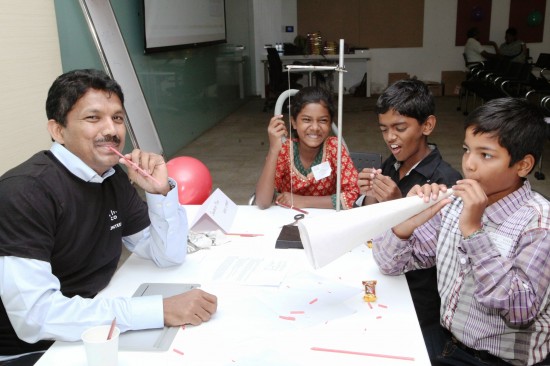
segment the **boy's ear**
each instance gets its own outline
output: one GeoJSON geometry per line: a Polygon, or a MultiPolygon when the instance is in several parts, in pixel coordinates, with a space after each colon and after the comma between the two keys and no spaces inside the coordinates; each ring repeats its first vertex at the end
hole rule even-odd
{"type": "Polygon", "coordinates": [[[422,125],[422,131],[423,135],[428,136],[432,133],[436,125],[436,118],[434,115],[430,115],[422,125]]]}
{"type": "Polygon", "coordinates": [[[535,158],[530,154],[526,154],[520,161],[516,162],[515,166],[517,167],[517,173],[519,177],[524,178],[529,174],[534,167],[535,163],[535,158]]]}
{"type": "Polygon", "coordinates": [[[61,124],[52,119],[50,119],[47,124],[47,128],[49,132],[52,139],[60,144],[64,144],[64,135],[63,137],[64,128],[61,124]]]}

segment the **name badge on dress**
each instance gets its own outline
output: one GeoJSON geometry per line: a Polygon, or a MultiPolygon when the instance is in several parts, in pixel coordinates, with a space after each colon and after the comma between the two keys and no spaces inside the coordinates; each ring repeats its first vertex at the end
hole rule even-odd
{"type": "Polygon", "coordinates": [[[314,166],[313,165],[311,169],[316,181],[318,181],[329,176],[330,176],[332,170],[330,165],[328,161],[326,161],[322,163],[314,166]]]}

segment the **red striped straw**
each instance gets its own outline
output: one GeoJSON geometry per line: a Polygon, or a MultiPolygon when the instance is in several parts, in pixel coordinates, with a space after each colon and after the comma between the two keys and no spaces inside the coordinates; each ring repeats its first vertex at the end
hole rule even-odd
{"type": "Polygon", "coordinates": [[[129,159],[127,158],[121,153],[117,150],[111,146],[108,146],[110,150],[117,154],[118,156],[122,158],[141,173],[145,176],[149,177],[150,178],[159,185],[161,185],[161,183],[155,178],[140,167],[135,163],[129,159]]]}

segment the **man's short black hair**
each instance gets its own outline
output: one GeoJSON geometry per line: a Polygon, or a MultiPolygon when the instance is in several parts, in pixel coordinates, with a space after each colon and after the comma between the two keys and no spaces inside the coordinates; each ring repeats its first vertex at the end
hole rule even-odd
{"type": "Polygon", "coordinates": [[[124,96],[120,85],[103,71],[92,69],[82,69],[70,71],[59,76],[52,85],[49,90],[46,102],[46,113],[48,120],[52,119],[63,126],[66,126],[66,117],[77,101],[90,89],[100,90],[117,95],[123,105],[124,102],[124,96]]]}

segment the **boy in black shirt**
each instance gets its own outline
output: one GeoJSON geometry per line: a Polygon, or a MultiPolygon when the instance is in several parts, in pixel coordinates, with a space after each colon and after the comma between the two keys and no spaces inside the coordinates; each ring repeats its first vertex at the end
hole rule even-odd
{"type": "MultiPolygon", "coordinates": [[[[359,206],[386,201],[405,197],[410,189],[418,184],[435,183],[451,186],[458,180],[462,178],[460,173],[444,161],[436,145],[428,143],[428,137],[434,130],[436,123],[434,97],[422,81],[409,79],[398,81],[387,88],[379,98],[375,108],[384,140],[392,153],[383,163],[380,169],[365,168],[359,174],[358,183],[362,196],[355,202],[359,206]]],[[[419,322],[424,335],[429,327],[439,327],[439,316],[440,299],[437,287],[436,267],[412,271],[406,274],[407,280],[419,322]]]]}

